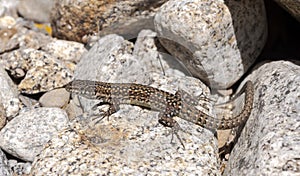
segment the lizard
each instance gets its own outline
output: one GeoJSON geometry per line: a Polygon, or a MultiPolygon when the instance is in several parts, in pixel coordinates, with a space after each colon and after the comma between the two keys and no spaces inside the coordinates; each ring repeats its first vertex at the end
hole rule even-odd
{"type": "Polygon", "coordinates": [[[109,108],[104,117],[112,114],[116,112],[120,109],[119,104],[129,104],[151,109],[159,112],[159,118],[158,122],[163,125],[172,129],[173,134],[175,134],[184,147],[183,143],[179,137],[178,133],[179,129],[183,131],[177,122],[173,117],[177,116],[178,117],[205,128],[212,129],[230,129],[238,126],[245,122],[251,113],[253,104],[254,90],[252,81],[247,81],[237,95],[239,95],[245,92],[245,102],[242,111],[236,116],[228,119],[222,118],[215,118],[201,111],[195,107],[196,104],[194,98],[189,94],[183,90],[179,90],[174,94],[146,85],[131,83],[113,83],[85,80],[74,80],[63,86],[67,91],[84,97],[90,99],[102,100],[96,106],[104,104],[108,104],[109,108]]]}

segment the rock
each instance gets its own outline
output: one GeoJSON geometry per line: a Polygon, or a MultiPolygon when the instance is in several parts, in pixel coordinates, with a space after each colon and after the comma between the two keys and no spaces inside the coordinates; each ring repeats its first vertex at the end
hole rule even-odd
{"type": "Polygon", "coordinates": [[[21,49],[25,49],[29,48],[34,49],[39,49],[43,46],[49,43],[54,40],[54,39],[49,36],[44,34],[40,32],[36,32],[32,30],[26,29],[28,28],[23,27],[23,24],[19,24],[10,29],[12,30],[10,36],[11,36],[8,41],[7,39],[5,45],[8,48],[21,49]]]}
{"type": "Polygon", "coordinates": [[[0,3],[0,16],[11,16],[15,18],[19,17],[18,16],[17,11],[17,6],[19,2],[19,0],[1,0],[0,3]]]}
{"type": "Polygon", "coordinates": [[[13,36],[17,33],[17,30],[15,28],[11,28],[9,29],[4,29],[0,30],[0,38],[1,36],[0,41],[1,41],[0,46],[0,52],[1,54],[6,52],[9,51],[10,51],[17,48],[18,46],[18,44],[16,43],[11,43],[9,42],[13,36]]]}
{"type": "Polygon", "coordinates": [[[51,55],[52,55],[56,56],[59,60],[72,62],[73,63],[78,63],[83,53],[87,52],[87,50],[85,49],[83,44],[81,43],[71,41],[61,40],[54,40],[41,47],[41,49],[51,55]]]}
{"type": "MultiPolygon", "coordinates": [[[[121,174],[135,175],[142,173],[166,175],[180,173],[206,175],[219,175],[216,139],[210,131],[181,119],[176,119],[182,128],[189,133],[179,132],[185,146],[185,150],[177,137],[172,140],[172,135],[169,129],[158,123],[157,112],[130,105],[121,105],[121,110],[110,116],[108,120],[99,121],[102,116],[96,113],[99,109],[103,110],[107,107],[102,106],[95,110],[90,108],[97,102],[80,97],[80,103],[87,112],[75,118],[69,127],[76,131],[68,130],[63,132],[59,137],[52,140],[41,154],[34,162],[32,174],[44,175],[50,171],[55,173],[90,174],[94,175],[121,174]],[[67,148],[65,153],[62,147],[67,148]],[[64,139],[73,139],[67,141],[64,139]]],[[[201,82],[169,67],[165,60],[161,61],[167,75],[163,76],[158,58],[161,57],[154,44],[155,33],[148,31],[142,31],[137,40],[135,48],[131,43],[116,35],[109,35],[102,38],[84,55],[78,64],[75,73],[75,79],[84,79],[114,82],[135,82],[152,86],[173,93],[178,89],[188,90],[192,95],[196,97],[203,93],[206,95],[208,90],[201,82]]],[[[212,114],[211,107],[207,102],[207,113],[212,114]]],[[[200,100],[199,104],[204,103],[200,100]]]]}
{"type": "Polygon", "coordinates": [[[8,165],[8,161],[5,155],[0,148],[0,175],[3,176],[11,176],[12,172],[8,165]]]}
{"type": "Polygon", "coordinates": [[[21,95],[20,94],[19,98],[22,103],[22,105],[26,106],[25,107],[25,108],[23,107],[22,110],[25,111],[28,109],[32,109],[41,107],[38,100],[35,99],[27,96],[21,95]]]}
{"type": "Polygon", "coordinates": [[[54,1],[50,0],[45,0],[41,1],[37,0],[21,0],[23,1],[19,1],[17,8],[19,13],[25,18],[31,20],[42,23],[45,23],[50,22],[50,16],[51,10],[54,6],[54,1]]]}
{"type": "Polygon", "coordinates": [[[1,64],[0,65],[0,86],[1,84],[0,93],[0,103],[2,104],[3,108],[2,117],[0,114],[0,122],[1,120],[3,124],[5,120],[7,118],[12,119],[19,111],[19,106],[18,91],[16,86],[5,71],[1,64]]]}
{"type": "Polygon", "coordinates": [[[89,41],[85,38],[96,33],[101,36],[106,34],[117,33],[130,38],[133,36],[136,37],[137,33],[146,26],[153,29],[153,17],[158,8],[167,0],[159,0],[155,1],[143,0],[121,1],[111,0],[113,1],[101,1],[95,0],[83,1],[73,0],[71,1],[67,0],[61,1],[55,0],[55,7],[53,10],[51,18],[52,24],[54,31],[54,35],[59,38],[71,40],[85,43],[89,41]]]}
{"type": "MultiPolygon", "coordinates": [[[[137,115],[131,120],[140,119],[138,122],[145,121],[138,126],[131,124],[129,129],[124,129],[124,122],[129,123],[119,117],[112,117],[108,124],[102,124],[97,127],[93,127],[89,126],[90,130],[78,133],[77,130],[67,130],[63,132],[49,142],[39,156],[34,160],[31,174],[36,175],[45,175],[46,173],[61,174],[69,174],[80,175],[84,174],[91,175],[124,174],[133,175],[142,174],[175,174],[180,172],[189,173],[197,173],[205,175],[218,175],[218,169],[214,167],[218,163],[215,157],[216,151],[211,147],[216,141],[212,138],[205,140],[196,140],[197,146],[187,141],[184,145],[192,147],[188,150],[183,150],[177,139],[174,139],[175,144],[170,144],[171,135],[165,137],[166,130],[163,126],[158,127],[155,119],[147,117],[148,115],[140,117],[135,109],[130,112],[137,115]],[[196,155],[202,155],[198,157],[190,156],[194,151],[196,155]],[[94,142],[98,140],[101,141],[96,146],[94,142]],[[152,148],[152,150],[147,149],[152,148]]],[[[205,131],[200,130],[195,127],[192,131],[202,135],[206,135],[205,131]]],[[[179,135],[184,138],[187,135],[183,133],[179,135]]]]}
{"type": "Polygon", "coordinates": [[[79,100],[77,104],[77,102],[75,103],[74,99],[72,99],[69,104],[65,107],[65,111],[67,112],[69,119],[70,120],[76,119],[74,118],[78,116],[84,113],[83,112],[83,111],[80,105],[80,104],[79,100]]]}
{"type": "Polygon", "coordinates": [[[267,26],[265,12],[264,2],[259,0],[251,1],[226,1],[226,4],[222,1],[210,1],[184,0],[182,1],[169,1],[162,6],[155,17],[154,25],[162,44],[170,53],[180,59],[193,75],[203,80],[213,88],[228,88],[241,78],[248,69],[254,62],[262,50],[266,41],[267,35],[267,26]]]}
{"type": "Polygon", "coordinates": [[[60,108],[66,105],[69,100],[70,95],[69,91],[68,93],[65,89],[57,89],[50,91],[44,94],[39,100],[39,101],[43,107],[58,107],[60,108]]]}
{"type": "Polygon", "coordinates": [[[5,126],[6,122],[7,119],[5,115],[5,111],[3,105],[1,101],[1,98],[0,100],[0,130],[5,126]]]}
{"type": "Polygon", "coordinates": [[[5,17],[1,17],[0,20],[0,29],[9,29],[13,28],[13,27],[16,23],[16,21],[13,17],[9,16],[3,16],[5,17]]]}
{"type": "Polygon", "coordinates": [[[16,157],[26,161],[33,161],[34,157],[39,154],[42,149],[44,144],[48,142],[57,132],[66,126],[68,122],[67,114],[63,110],[56,108],[39,108],[37,109],[33,109],[29,111],[20,114],[10,121],[7,124],[0,132],[0,147],[7,152],[16,157]]]}
{"type": "Polygon", "coordinates": [[[72,80],[73,72],[68,68],[66,66],[62,61],[58,60],[55,56],[47,54],[46,52],[40,50],[36,50],[31,48],[27,48],[29,49],[17,50],[5,54],[2,58],[6,68],[11,72],[12,76],[18,78],[17,72],[14,70],[18,69],[22,69],[26,74],[25,78],[21,82],[18,86],[18,89],[23,93],[31,94],[46,91],[51,90],[58,87],[61,87],[72,80]]]}
{"type": "Polygon", "coordinates": [[[296,19],[300,22],[300,1],[298,0],[288,1],[290,0],[275,0],[276,2],[288,12],[296,19]]]}
{"type": "Polygon", "coordinates": [[[255,69],[251,74],[250,79],[255,80],[255,95],[254,108],[242,133],[230,156],[228,166],[225,171],[224,175],[295,175],[299,173],[300,143],[300,102],[299,98],[300,94],[300,67],[288,61],[276,61],[274,62],[266,63],[255,69]]]}
{"type": "Polygon", "coordinates": [[[9,167],[12,169],[13,173],[13,175],[29,175],[30,173],[31,167],[31,163],[29,162],[19,162],[16,160],[9,160],[8,163],[9,167]]]}

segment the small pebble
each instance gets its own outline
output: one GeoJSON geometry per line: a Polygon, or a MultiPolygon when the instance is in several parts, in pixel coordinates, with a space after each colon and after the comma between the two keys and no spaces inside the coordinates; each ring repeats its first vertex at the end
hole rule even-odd
{"type": "Polygon", "coordinates": [[[71,94],[64,89],[62,88],[60,89],[58,89],[52,90],[44,94],[39,100],[39,101],[43,107],[62,107],[66,105],[69,100],[70,95],[71,94]]]}

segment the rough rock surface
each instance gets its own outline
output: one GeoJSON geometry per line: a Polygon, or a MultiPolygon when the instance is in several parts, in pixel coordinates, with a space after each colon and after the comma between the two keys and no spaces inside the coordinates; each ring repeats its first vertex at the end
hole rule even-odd
{"type": "Polygon", "coordinates": [[[156,31],[164,47],[173,55],[179,58],[186,66],[193,75],[205,81],[210,87],[217,88],[228,88],[243,76],[243,75],[254,62],[256,58],[260,53],[264,46],[267,36],[267,28],[264,3],[260,0],[249,1],[225,1],[197,0],[185,0],[181,1],[169,1],[162,6],[155,17],[154,23],[156,31]]]}
{"type": "Polygon", "coordinates": [[[6,122],[7,118],[6,120],[5,111],[3,105],[0,99],[0,130],[5,126],[6,122]]]}
{"type": "Polygon", "coordinates": [[[9,159],[11,160],[8,160],[8,164],[11,169],[13,174],[11,175],[15,175],[26,176],[30,174],[31,166],[31,162],[21,162],[13,159],[9,159]]]}
{"type": "Polygon", "coordinates": [[[86,1],[74,0],[56,0],[55,10],[52,15],[52,25],[54,28],[54,35],[60,38],[76,41],[78,41],[86,43],[85,35],[92,35],[99,32],[99,35],[103,35],[109,33],[114,33],[121,34],[130,38],[137,35],[140,30],[146,27],[148,29],[153,29],[153,17],[158,8],[167,0],[140,0],[122,1],[112,0],[106,1],[90,0],[86,1]]]}
{"type": "Polygon", "coordinates": [[[0,175],[3,176],[10,176],[12,172],[10,168],[8,166],[8,161],[5,155],[1,149],[0,150],[0,175]]]}
{"type": "Polygon", "coordinates": [[[32,161],[38,153],[39,154],[42,149],[44,144],[48,142],[58,131],[67,126],[68,120],[66,113],[62,110],[57,108],[38,108],[20,114],[10,121],[0,132],[0,147],[7,152],[14,156],[26,161],[32,161]]]}
{"type": "Polygon", "coordinates": [[[64,63],[56,58],[56,56],[50,55],[43,51],[30,48],[22,50],[16,50],[6,54],[2,56],[3,61],[2,61],[7,69],[11,70],[13,76],[19,77],[19,71],[22,70],[22,73],[26,73],[25,77],[18,86],[18,88],[21,92],[30,94],[50,90],[59,87],[61,87],[72,80],[73,73],[64,63]]]}
{"type": "Polygon", "coordinates": [[[61,40],[52,40],[52,41],[41,47],[41,49],[51,55],[52,55],[56,56],[59,60],[64,61],[62,62],[69,61],[74,63],[78,63],[80,59],[81,55],[87,51],[84,47],[85,46],[81,43],[71,41],[61,40]]]}
{"type": "Polygon", "coordinates": [[[55,39],[42,33],[34,31],[35,30],[29,30],[27,26],[23,26],[26,24],[22,24],[22,22],[17,23],[16,19],[15,21],[16,24],[6,26],[6,29],[1,30],[2,36],[6,39],[1,41],[4,42],[0,44],[5,48],[1,50],[2,52],[7,51],[18,49],[27,49],[25,48],[39,49],[43,46],[55,39]]]}
{"type": "MultiPolygon", "coordinates": [[[[216,140],[210,131],[201,127],[181,119],[176,119],[182,128],[188,132],[179,132],[185,146],[185,150],[175,135],[171,144],[172,135],[169,129],[158,123],[157,112],[130,105],[122,105],[121,110],[109,117],[109,121],[105,119],[100,121],[101,115],[92,115],[100,109],[103,110],[108,106],[102,106],[98,109],[94,111],[90,109],[96,101],[80,98],[81,104],[88,114],[84,114],[75,118],[70,127],[76,131],[68,130],[60,134],[58,138],[53,139],[34,162],[33,173],[38,175],[42,175],[50,171],[75,173],[85,173],[110,174],[108,173],[137,174],[141,173],[150,174],[174,174],[179,173],[207,175],[220,175],[217,157],[217,147],[216,140]],[[70,135],[74,136],[68,145],[64,145],[63,139],[69,139],[70,135]],[[63,151],[72,151],[64,154],[63,151]],[[66,146],[66,150],[61,149],[66,146]]],[[[143,84],[149,84],[160,89],[174,93],[178,88],[183,89],[189,89],[189,93],[195,96],[207,91],[205,87],[199,80],[185,76],[180,71],[176,71],[167,66],[166,62],[161,60],[167,75],[163,76],[157,57],[160,57],[159,53],[156,51],[153,38],[155,33],[148,31],[142,31],[138,38],[134,50],[131,43],[115,35],[109,35],[101,39],[81,60],[77,67],[75,79],[85,79],[114,82],[137,82],[143,84]]]]}
{"type": "Polygon", "coordinates": [[[255,99],[254,108],[250,117],[240,137],[239,141],[232,152],[224,175],[295,175],[300,172],[300,123],[300,67],[288,61],[278,61],[263,64],[252,72],[250,79],[255,80],[255,99]]]}
{"type": "Polygon", "coordinates": [[[4,118],[13,118],[19,111],[19,106],[18,91],[16,86],[10,78],[7,73],[1,65],[0,63],[0,102],[2,105],[3,106],[1,115],[0,116],[2,123],[4,123],[4,118]]]}

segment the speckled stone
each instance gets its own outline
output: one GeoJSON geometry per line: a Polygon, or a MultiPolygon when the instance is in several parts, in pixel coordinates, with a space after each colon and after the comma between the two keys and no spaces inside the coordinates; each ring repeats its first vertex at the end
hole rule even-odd
{"type": "Polygon", "coordinates": [[[17,175],[24,176],[28,176],[30,174],[31,166],[32,165],[31,162],[26,162],[18,161],[13,159],[9,159],[11,160],[8,160],[8,164],[11,169],[14,176],[17,175]]]}
{"type": "MultiPolygon", "coordinates": [[[[45,148],[33,163],[31,174],[36,175],[62,174],[83,175],[117,175],[121,174],[134,175],[145,174],[156,175],[171,175],[180,173],[190,175],[190,174],[209,175],[220,175],[216,165],[218,165],[216,157],[217,152],[214,139],[210,133],[209,138],[200,139],[209,132],[193,125],[186,129],[193,133],[192,137],[183,132],[179,134],[183,139],[187,149],[184,150],[176,138],[171,145],[171,135],[166,136],[168,129],[157,124],[157,119],[153,118],[154,113],[148,112],[141,117],[136,108],[130,108],[129,115],[119,116],[117,115],[111,116],[109,121],[105,120],[96,125],[88,126],[85,129],[81,128],[77,130],[65,130],[47,144],[45,148]]],[[[181,121],[179,123],[186,123],[181,121]]]]}
{"type": "Polygon", "coordinates": [[[252,72],[250,79],[255,80],[255,91],[254,108],[240,137],[230,156],[229,162],[224,175],[299,175],[300,171],[300,122],[300,66],[287,61],[277,61],[275,62],[265,63],[252,72]]]}
{"type": "MultiPolygon", "coordinates": [[[[211,131],[181,119],[176,119],[184,131],[178,132],[185,146],[185,150],[176,136],[172,136],[171,130],[158,123],[158,112],[152,111],[135,106],[127,105],[121,105],[121,109],[106,119],[99,121],[102,117],[98,110],[103,110],[108,107],[105,105],[93,110],[89,109],[97,102],[80,97],[80,103],[87,113],[76,117],[69,126],[75,131],[69,130],[63,132],[49,143],[41,154],[34,162],[32,173],[36,175],[46,175],[50,173],[109,175],[123,174],[134,175],[142,174],[157,175],[189,174],[210,175],[220,175],[219,169],[216,140],[211,131]]],[[[154,43],[155,32],[147,31],[142,31],[137,40],[136,46],[120,37],[115,35],[108,35],[99,40],[82,58],[75,71],[75,79],[87,79],[114,82],[136,82],[153,86],[172,93],[181,88],[196,97],[203,93],[207,95],[207,89],[199,80],[186,76],[181,72],[168,67],[166,62],[162,59],[166,75],[162,74],[160,64],[157,58],[161,56],[156,50],[154,43]]],[[[207,113],[214,115],[209,103],[200,107],[207,107],[207,113]]]]}
{"type": "Polygon", "coordinates": [[[0,99],[0,130],[5,126],[6,122],[7,119],[5,115],[5,111],[2,103],[0,99]]]}
{"type": "Polygon", "coordinates": [[[29,29],[23,26],[25,25],[21,23],[23,22],[18,22],[20,23],[16,25],[10,30],[14,30],[15,31],[10,31],[10,37],[5,44],[7,47],[8,48],[21,49],[30,48],[35,49],[39,49],[43,46],[54,40],[54,39],[40,32],[38,32],[29,29]]]}
{"type": "Polygon", "coordinates": [[[19,111],[19,102],[20,104],[18,97],[19,94],[16,86],[10,78],[6,71],[4,69],[0,63],[0,104],[3,104],[0,106],[3,106],[2,112],[0,116],[2,122],[2,126],[4,122],[5,124],[6,118],[12,119],[19,111]]]}
{"type": "Polygon", "coordinates": [[[44,144],[48,142],[52,137],[54,135],[63,128],[67,126],[68,120],[66,113],[62,110],[58,108],[37,108],[20,114],[10,121],[7,124],[0,132],[0,147],[7,152],[16,157],[26,161],[32,161],[38,153],[39,154],[42,149],[44,144]]]}
{"type": "Polygon", "coordinates": [[[0,148],[0,175],[3,176],[11,176],[12,171],[11,170],[8,166],[8,161],[5,155],[0,148]]]}
{"type": "Polygon", "coordinates": [[[193,75],[205,81],[210,87],[217,88],[228,88],[241,78],[255,60],[263,48],[267,37],[267,27],[264,2],[260,0],[232,1],[225,1],[219,0],[215,1],[207,0],[183,0],[181,1],[169,1],[162,6],[156,15],[154,23],[157,32],[164,47],[171,53],[180,59],[186,66],[193,75]]]}
{"type": "MultiPolygon", "coordinates": [[[[197,79],[185,76],[184,73],[178,70],[172,69],[164,59],[161,53],[157,52],[154,41],[155,33],[151,31],[145,30],[140,33],[137,39],[135,46],[130,42],[117,35],[109,35],[102,38],[89,51],[89,52],[83,55],[81,60],[78,64],[74,74],[75,79],[99,80],[104,81],[111,82],[126,83],[131,82],[150,85],[175,94],[179,87],[193,95],[198,96],[203,92],[207,94],[209,89],[197,79]],[[164,68],[165,76],[163,76],[163,71],[164,68]],[[161,58],[161,64],[158,59],[161,58]]],[[[87,110],[91,107],[85,103],[85,98],[80,97],[81,102],[85,110],[87,110]]]]}
{"type": "Polygon", "coordinates": [[[122,34],[125,36],[136,36],[139,31],[147,26],[147,29],[153,29],[153,17],[158,8],[167,0],[158,0],[154,1],[150,0],[138,0],[124,1],[108,0],[104,1],[92,0],[85,1],[75,0],[55,0],[55,8],[53,8],[52,17],[52,24],[54,31],[54,35],[59,38],[82,42],[86,43],[87,41],[86,36],[101,32],[97,35],[104,35],[108,33],[115,33],[122,34]]]}
{"type": "Polygon", "coordinates": [[[71,94],[64,89],[56,89],[51,91],[50,91],[44,94],[39,100],[39,101],[43,107],[62,107],[66,105],[69,100],[71,94]]]}
{"type": "MultiPolygon", "coordinates": [[[[41,47],[41,49],[49,54],[54,55],[60,60],[64,62],[68,61],[74,63],[78,63],[83,53],[87,52],[87,51],[82,43],[75,42],[71,41],[61,40],[52,40],[52,41],[41,47]]],[[[71,69],[74,70],[74,69],[75,68],[71,69]]]]}
{"type": "Polygon", "coordinates": [[[300,0],[275,0],[277,3],[287,11],[300,22],[300,0]]]}
{"type": "Polygon", "coordinates": [[[71,81],[73,73],[62,61],[58,60],[55,56],[47,54],[45,51],[37,50],[30,48],[26,49],[13,51],[2,56],[2,62],[6,69],[10,70],[11,74],[16,78],[20,77],[18,70],[23,70],[24,73],[26,73],[25,77],[18,86],[18,88],[21,92],[30,94],[45,91],[51,90],[57,87],[60,87],[71,81]]]}

